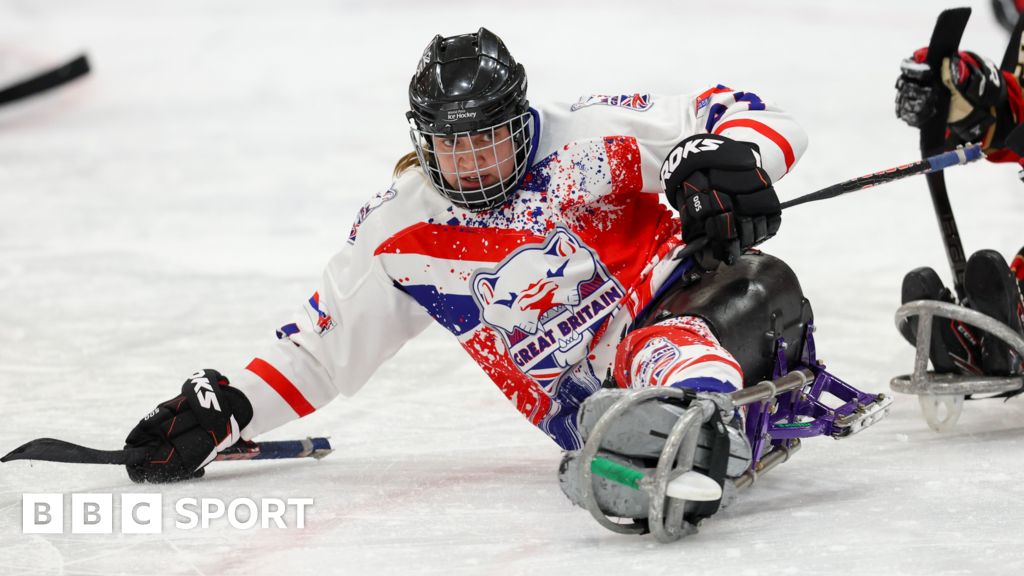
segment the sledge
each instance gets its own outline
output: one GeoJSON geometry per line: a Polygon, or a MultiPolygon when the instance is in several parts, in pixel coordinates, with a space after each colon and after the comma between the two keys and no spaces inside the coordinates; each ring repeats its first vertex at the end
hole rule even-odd
{"type": "Polygon", "coordinates": [[[913,373],[894,377],[889,384],[894,392],[917,395],[923,415],[929,427],[938,432],[948,432],[954,428],[962,412],[964,399],[979,399],[976,395],[985,395],[989,398],[1004,398],[1024,392],[1024,376],[1005,377],[982,375],[938,374],[928,369],[930,344],[932,335],[932,325],[936,318],[960,321],[996,337],[1024,357],[1024,339],[1008,326],[986,315],[959,305],[934,300],[920,300],[906,303],[897,310],[895,318],[897,330],[913,318],[917,318],[916,341],[916,351],[913,373]]]}

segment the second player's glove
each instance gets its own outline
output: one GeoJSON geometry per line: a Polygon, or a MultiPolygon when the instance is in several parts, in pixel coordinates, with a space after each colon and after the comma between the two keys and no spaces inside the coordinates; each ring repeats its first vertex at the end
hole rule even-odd
{"type": "Polygon", "coordinates": [[[947,124],[957,144],[982,141],[988,131],[997,121],[1000,110],[1007,106],[1007,81],[993,63],[972,52],[964,51],[953,57],[944,59],[938,72],[931,69],[926,63],[927,49],[923,47],[901,63],[901,73],[896,84],[897,93],[895,110],[897,117],[914,127],[920,127],[932,119],[936,112],[939,95],[943,90],[949,94],[950,102],[947,124]]]}
{"type": "Polygon", "coordinates": [[[661,183],[670,203],[681,215],[683,240],[689,244],[703,237],[707,237],[707,245],[714,258],[727,264],[733,264],[743,250],[760,243],[774,235],[781,224],[781,207],[770,178],[760,166],[760,159],[754,145],[711,134],[698,134],[683,140],[670,151],[662,166],[661,183]]]}
{"type": "Polygon", "coordinates": [[[136,482],[173,482],[202,476],[204,466],[214,459],[217,453],[229,447],[240,439],[240,431],[251,421],[253,412],[251,404],[241,391],[228,385],[228,380],[217,371],[208,369],[193,374],[182,387],[181,394],[159,405],[138,423],[126,439],[126,448],[148,448],[149,452],[141,462],[129,463],[127,469],[130,478],[136,482]]]}

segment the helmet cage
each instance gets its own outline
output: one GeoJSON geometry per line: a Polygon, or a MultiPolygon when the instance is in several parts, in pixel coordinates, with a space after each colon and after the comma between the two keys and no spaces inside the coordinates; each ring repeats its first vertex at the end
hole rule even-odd
{"type": "Polygon", "coordinates": [[[489,210],[502,205],[519,186],[526,174],[532,150],[535,125],[532,113],[528,111],[509,119],[479,130],[455,132],[451,131],[434,132],[421,129],[416,121],[410,117],[410,136],[421,165],[430,177],[433,187],[455,205],[473,212],[489,210]]]}

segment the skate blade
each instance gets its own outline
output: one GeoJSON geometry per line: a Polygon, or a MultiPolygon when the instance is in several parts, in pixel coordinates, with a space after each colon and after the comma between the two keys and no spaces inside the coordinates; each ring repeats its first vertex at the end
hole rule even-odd
{"type": "Polygon", "coordinates": [[[684,473],[667,484],[666,493],[667,497],[690,501],[716,501],[721,499],[723,493],[720,485],[710,477],[695,471],[691,470],[684,473]]]}
{"type": "Polygon", "coordinates": [[[920,395],[918,398],[922,413],[929,427],[937,432],[943,433],[951,431],[955,426],[962,412],[965,396],[955,395],[920,395]]]}

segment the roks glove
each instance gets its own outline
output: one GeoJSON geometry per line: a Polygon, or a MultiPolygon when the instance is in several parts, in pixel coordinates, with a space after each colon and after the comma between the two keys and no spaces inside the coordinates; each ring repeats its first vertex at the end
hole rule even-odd
{"type": "Polygon", "coordinates": [[[760,243],[774,235],[781,224],[781,207],[769,176],[760,166],[760,158],[755,145],[730,139],[721,135],[699,134],[683,140],[670,151],[662,165],[661,182],[670,204],[680,212],[683,240],[689,244],[705,236],[712,257],[727,264],[733,264],[743,250],[760,243]]]}
{"type": "Polygon", "coordinates": [[[150,448],[145,458],[127,465],[128,476],[135,482],[172,482],[202,476],[204,466],[214,459],[217,453],[227,448],[240,439],[240,432],[252,419],[252,406],[242,392],[228,385],[228,380],[217,371],[207,369],[193,374],[182,387],[180,395],[159,405],[138,423],[126,439],[126,448],[150,448]]]}
{"type": "Polygon", "coordinates": [[[901,73],[896,84],[897,93],[895,110],[897,117],[913,127],[921,127],[935,116],[940,92],[948,92],[950,99],[949,111],[946,120],[955,144],[982,141],[991,126],[997,123],[1000,111],[1007,108],[1007,81],[993,63],[972,52],[963,51],[953,57],[944,59],[937,74],[926,64],[927,48],[922,48],[901,63],[901,73]]]}

